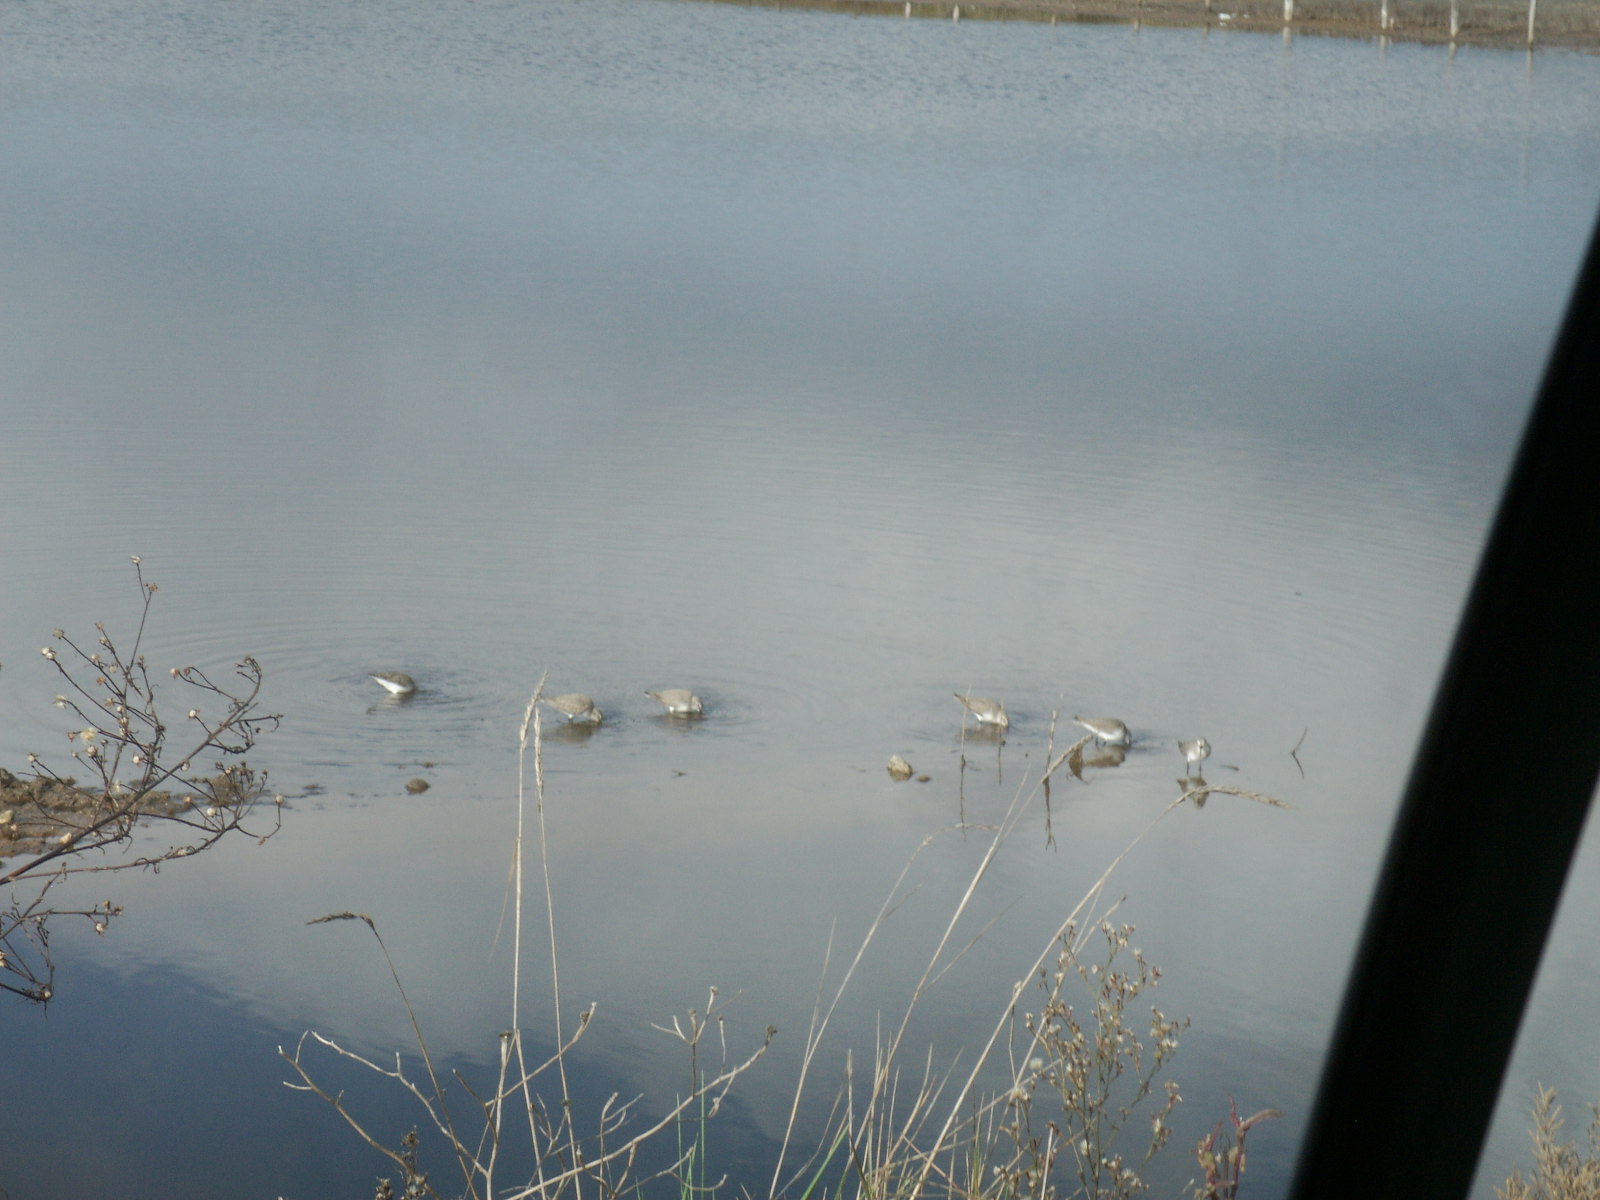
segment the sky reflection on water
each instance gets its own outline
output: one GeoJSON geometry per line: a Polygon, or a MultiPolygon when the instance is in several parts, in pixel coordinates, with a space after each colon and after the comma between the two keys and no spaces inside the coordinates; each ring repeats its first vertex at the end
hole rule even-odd
{"type": "MultiPolygon", "coordinates": [[[[0,1070],[28,1080],[43,1171],[0,1162],[15,1195],[81,1195],[95,1187],[69,1112],[96,1093],[118,1129],[144,1129],[123,1101],[141,1072],[171,1081],[170,1012],[200,1013],[184,1052],[252,1065],[226,1105],[275,1130],[285,1110],[254,1107],[275,1043],[310,1025],[382,1052],[408,1040],[377,963],[307,917],[351,907],[379,917],[440,1050],[481,1060],[505,1020],[504,957],[491,959],[515,780],[515,728],[535,679],[596,696],[608,726],[549,750],[563,961],[574,995],[603,1003],[595,1073],[668,1095],[682,1065],[647,1029],[716,984],[739,998],[740,1034],[785,1030],[738,1113],[742,1142],[776,1132],[831,924],[850,942],[923,837],[961,818],[992,822],[1040,767],[1052,712],[1118,712],[1140,737],[1124,765],[1054,789],[1049,844],[1031,812],[980,910],[1007,918],[929,1005],[918,1035],[954,1052],[1102,865],[1173,796],[1177,736],[1207,735],[1218,777],[1291,800],[1289,813],[1218,804],[1164,822],[1118,878],[1146,952],[1169,972],[1162,1007],[1195,1017],[1176,1068],[1192,1101],[1176,1144],[1191,1145],[1228,1095],[1289,1114],[1253,1151],[1256,1195],[1280,1194],[1369,883],[1464,587],[1600,192],[1600,68],[1582,55],[1516,55],[1147,30],[935,25],[678,4],[426,5],[396,1],[360,16],[334,6],[33,5],[5,12],[0,248],[5,260],[0,642],[0,751],[7,762],[58,743],[34,649],[50,629],[126,618],[129,552],[160,582],[151,657],[213,665],[256,654],[287,723],[260,751],[292,805],[282,838],[116,886],[131,913],[106,940],[61,942],[72,978],[104,1005],[130,998],[128,1042],[151,1052],[84,1063],[47,1035],[0,1070]],[[962,777],[954,689],[1002,695],[1016,720],[1002,765],[974,751],[962,777]],[[661,723],[643,689],[693,685],[711,710],[692,734],[661,723]],[[405,668],[429,689],[408,706],[383,705],[365,672],[405,668]],[[882,769],[900,751],[933,780],[894,786],[882,769]],[[435,785],[420,799],[396,794],[418,772],[435,785]]],[[[864,1049],[877,1012],[896,1012],[983,839],[943,836],[918,864],[923,886],[846,1005],[843,1042],[864,1049]]],[[[328,1152],[280,1158],[285,1195],[332,1191],[328,1152]]],[[[212,1189],[151,1148],[162,1195],[212,1189]]],[[[1550,969],[1592,996],[1593,967],[1558,947],[1550,969]]],[[[1517,1118],[1496,1138],[1500,1162],[1523,1147],[1517,1118]]]]}

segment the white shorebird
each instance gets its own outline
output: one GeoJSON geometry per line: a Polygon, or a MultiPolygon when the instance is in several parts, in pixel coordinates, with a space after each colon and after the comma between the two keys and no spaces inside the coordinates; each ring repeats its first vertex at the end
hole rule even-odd
{"type": "Polygon", "coordinates": [[[1178,747],[1185,757],[1186,763],[1186,776],[1201,762],[1209,756],[1211,748],[1209,742],[1203,737],[1194,739],[1177,741],[1178,747]]]}
{"type": "Polygon", "coordinates": [[[596,708],[591,698],[583,694],[571,693],[541,698],[544,704],[565,716],[569,722],[583,722],[598,725],[603,719],[603,713],[596,708]]]}
{"type": "Polygon", "coordinates": [[[701,715],[703,711],[702,699],[687,689],[669,688],[658,691],[645,691],[646,695],[663,705],[668,715],[701,715]]]}
{"type": "Polygon", "coordinates": [[[963,705],[965,710],[973,714],[979,724],[990,724],[1002,729],[1009,728],[1009,719],[1002,704],[999,700],[975,697],[952,693],[963,705]]]}
{"type": "Polygon", "coordinates": [[[399,672],[383,672],[370,674],[371,678],[390,693],[397,696],[410,696],[417,690],[416,684],[412,677],[405,673],[399,672]]]}
{"type": "Polygon", "coordinates": [[[1073,716],[1073,722],[1092,733],[1098,742],[1108,745],[1125,746],[1131,744],[1131,734],[1123,720],[1111,717],[1095,717],[1073,716]]]}

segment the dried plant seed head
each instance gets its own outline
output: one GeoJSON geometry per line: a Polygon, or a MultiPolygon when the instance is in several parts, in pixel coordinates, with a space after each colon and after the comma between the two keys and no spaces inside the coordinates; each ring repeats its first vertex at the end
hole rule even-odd
{"type": "Polygon", "coordinates": [[[175,667],[169,669],[169,673],[170,677],[175,678],[179,677],[179,669],[175,667]]]}
{"type": "Polygon", "coordinates": [[[134,565],[139,565],[141,562],[141,556],[137,555],[130,555],[130,562],[134,565]]]}
{"type": "Polygon", "coordinates": [[[188,712],[188,718],[192,720],[199,720],[199,713],[197,709],[191,708],[188,712]]]}
{"type": "Polygon", "coordinates": [[[41,648],[41,653],[46,659],[54,661],[55,657],[54,651],[49,647],[41,648]]]}

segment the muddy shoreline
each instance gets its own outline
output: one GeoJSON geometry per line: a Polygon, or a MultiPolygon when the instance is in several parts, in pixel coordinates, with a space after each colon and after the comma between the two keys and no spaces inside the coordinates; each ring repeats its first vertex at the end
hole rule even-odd
{"type": "MultiPolygon", "coordinates": [[[[1418,42],[1441,45],[1526,49],[1529,44],[1529,7],[1525,0],[1349,0],[979,0],[972,2],[908,0],[711,0],[750,7],[809,9],[877,17],[1108,24],[1269,32],[1288,37],[1304,35],[1418,42]]],[[[1535,0],[1532,47],[1600,52],[1600,4],[1579,0],[1535,0]]]]}
{"type": "MultiPolygon", "coordinates": [[[[74,779],[37,775],[22,778],[0,767],[0,866],[10,857],[37,855],[115,810],[104,789],[79,786],[74,779]]],[[[156,791],[145,794],[126,811],[137,822],[152,816],[176,816],[221,797],[244,801],[259,798],[260,791],[248,796],[236,794],[227,778],[221,775],[209,779],[197,778],[190,781],[194,786],[189,792],[156,791]]]]}

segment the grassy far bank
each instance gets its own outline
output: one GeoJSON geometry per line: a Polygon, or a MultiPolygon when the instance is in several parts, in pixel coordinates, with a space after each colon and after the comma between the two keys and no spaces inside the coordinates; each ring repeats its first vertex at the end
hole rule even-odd
{"type": "MultiPolygon", "coordinates": [[[[914,17],[948,20],[1019,20],[1053,24],[1064,22],[1208,28],[1412,41],[1439,44],[1518,48],[1530,44],[1528,0],[975,0],[713,0],[722,3],[755,7],[815,9],[859,16],[914,17]]],[[[1532,45],[1600,53],[1600,5],[1587,0],[1533,0],[1532,45]]]]}

